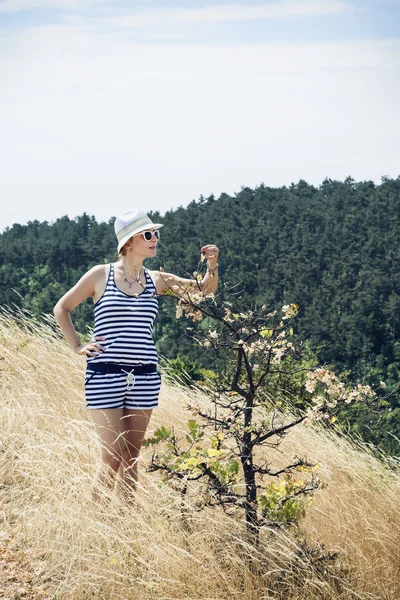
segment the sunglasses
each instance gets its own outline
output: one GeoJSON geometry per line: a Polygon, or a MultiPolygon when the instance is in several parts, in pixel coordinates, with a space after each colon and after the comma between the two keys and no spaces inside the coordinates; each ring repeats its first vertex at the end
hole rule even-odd
{"type": "Polygon", "coordinates": [[[148,231],[141,232],[141,234],[143,237],[145,241],[151,241],[153,237],[153,234],[158,241],[160,238],[160,231],[158,230],[152,231],[148,230],[148,231]]]}

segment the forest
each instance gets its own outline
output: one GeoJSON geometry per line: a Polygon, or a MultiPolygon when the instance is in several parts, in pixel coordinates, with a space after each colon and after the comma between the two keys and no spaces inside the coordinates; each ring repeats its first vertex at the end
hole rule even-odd
{"type": "MultiPolygon", "coordinates": [[[[345,375],[354,383],[386,384],[383,414],[360,406],[350,407],[342,417],[341,426],[392,455],[399,454],[400,422],[399,384],[400,366],[400,293],[398,276],[400,264],[400,180],[383,177],[379,186],[371,181],[357,182],[349,176],[343,181],[324,180],[318,187],[301,180],[296,184],[275,188],[262,185],[254,189],[244,187],[233,196],[204,197],[166,213],[148,212],[151,220],[163,223],[157,257],[148,261],[147,267],[187,276],[197,269],[202,245],[213,242],[220,248],[219,271],[221,284],[239,285],[243,305],[265,304],[274,309],[294,302],[300,306],[295,332],[320,362],[345,375]]],[[[52,312],[54,304],[93,265],[117,260],[115,235],[113,226],[115,215],[106,222],[97,222],[95,217],[85,213],[73,219],[64,216],[53,222],[30,221],[25,225],[15,224],[0,233],[0,306],[25,308],[36,315],[52,312]]],[[[189,336],[186,328],[194,324],[175,317],[175,299],[162,296],[155,334],[159,353],[168,358],[185,357],[200,367],[210,369],[216,368],[214,355],[197,346],[189,336]]],[[[93,327],[91,298],[71,313],[79,334],[86,334],[93,327]]]]}

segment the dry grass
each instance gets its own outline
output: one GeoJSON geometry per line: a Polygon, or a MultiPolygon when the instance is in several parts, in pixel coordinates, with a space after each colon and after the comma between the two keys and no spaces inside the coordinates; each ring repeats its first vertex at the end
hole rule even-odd
{"type": "MultiPolygon", "coordinates": [[[[114,493],[100,506],[91,500],[91,484],[98,453],[94,430],[84,405],[83,386],[84,361],[72,353],[51,329],[32,318],[17,320],[4,313],[0,320],[1,417],[0,494],[2,520],[0,562],[0,597],[14,599],[105,599],[166,600],[173,599],[224,600],[240,598],[247,600],[333,600],[359,598],[398,600],[400,596],[399,517],[399,476],[361,445],[357,447],[334,435],[299,427],[282,444],[283,455],[275,454],[278,462],[295,454],[306,455],[320,464],[320,477],[327,485],[318,491],[302,525],[310,541],[330,551],[340,551],[340,557],[330,568],[309,562],[292,534],[275,531],[264,531],[260,553],[256,554],[246,541],[242,520],[230,518],[217,508],[197,512],[188,508],[189,532],[182,524],[180,495],[170,487],[160,484],[158,475],[144,472],[151,455],[150,447],[142,452],[140,487],[132,504],[114,493]],[[250,552],[254,559],[252,569],[248,560],[250,552]]],[[[160,407],[153,414],[148,436],[161,424],[183,428],[190,415],[186,410],[188,391],[163,385],[160,407]]]]}

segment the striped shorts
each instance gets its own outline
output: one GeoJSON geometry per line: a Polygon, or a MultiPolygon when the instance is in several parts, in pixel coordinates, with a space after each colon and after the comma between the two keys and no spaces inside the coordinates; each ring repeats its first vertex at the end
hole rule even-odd
{"type": "Polygon", "coordinates": [[[88,365],[85,380],[85,392],[87,408],[92,409],[107,409],[116,408],[139,409],[143,410],[156,408],[158,405],[159,394],[161,385],[161,376],[159,372],[136,374],[133,379],[128,379],[126,373],[100,373],[91,371],[88,365]]]}

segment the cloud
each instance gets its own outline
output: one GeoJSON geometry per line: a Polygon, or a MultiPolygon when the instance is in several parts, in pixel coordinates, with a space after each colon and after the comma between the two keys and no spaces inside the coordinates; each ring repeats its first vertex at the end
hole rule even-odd
{"type": "Polygon", "coordinates": [[[283,19],[299,17],[322,16],[347,13],[353,9],[347,1],[339,0],[316,0],[312,1],[294,0],[283,0],[265,5],[255,4],[233,4],[209,5],[202,8],[190,9],[158,9],[146,11],[138,11],[134,14],[111,18],[107,19],[108,23],[124,28],[134,28],[143,29],[156,26],[166,26],[176,24],[203,24],[237,22],[271,19],[283,19]]]}
{"type": "MultiPolygon", "coordinates": [[[[264,4],[210,4],[200,8],[168,8],[148,10],[136,10],[131,6],[128,14],[110,19],[116,24],[126,27],[147,27],[155,24],[182,23],[213,23],[273,19],[282,19],[303,16],[318,16],[347,13],[352,7],[347,0],[279,0],[272,3],[264,4]]],[[[17,12],[26,10],[41,9],[68,10],[77,11],[101,5],[113,4],[116,0],[3,0],[0,4],[0,13],[17,12]]]]}
{"type": "Polygon", "coordinates": [[[38,9],[71,10],[81,10],[99,5],[110,4],[114,0],[3,0],[0,4],[0,13],[10,13],[38,9]]]}

